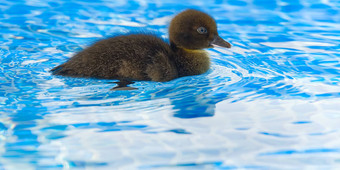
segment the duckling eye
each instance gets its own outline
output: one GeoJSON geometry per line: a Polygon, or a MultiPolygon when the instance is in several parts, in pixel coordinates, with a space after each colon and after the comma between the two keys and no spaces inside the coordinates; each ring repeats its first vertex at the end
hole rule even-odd
{"type": "Polygon", "coordinates": [[[199,27],[197,30],[198,33],[201,34],[206,34],[207,33],[207,29],[204,27],[199,27]]]}

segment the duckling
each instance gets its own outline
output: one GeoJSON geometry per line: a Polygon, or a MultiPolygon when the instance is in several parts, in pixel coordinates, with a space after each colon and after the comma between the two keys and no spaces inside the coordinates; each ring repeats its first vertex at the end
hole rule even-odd
{"type": "Polygon", "coordinates": [[[70,58],[67,62],[56,67],[51,70],[52,74],[65,76],[106,79],[116,79],[126,83],[122,83],[124,88],[131,81],[151,81],[166,82],[180,77],[203,74],[210,68],[210,62],[208,54],[202,49],[207,48],[211,48],[215,46],[230,48],[230,44],[221,38],[218,34],[215,20],[207,14],[197,10],[189,9],[180,13],[173,18],[169,27],[169,44],[154,35],[142,34],[133,34],[117,36],[99,41],[70,58]]]}

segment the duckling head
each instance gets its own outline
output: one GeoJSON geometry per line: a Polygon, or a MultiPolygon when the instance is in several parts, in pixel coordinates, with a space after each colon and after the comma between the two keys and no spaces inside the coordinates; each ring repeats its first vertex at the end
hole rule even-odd
{"type": "Polygon", "coordinates": [[[175,16],[172,20],[169,27],[169,37],[171,45],[180,48],[192,50],[197,50],[205,48],[211,48],[215,46],[230,48],[231,44],[222,39],[218,34],[215,20],[207,14],[196,10],[190,9],[182,12],[175,16]]]}

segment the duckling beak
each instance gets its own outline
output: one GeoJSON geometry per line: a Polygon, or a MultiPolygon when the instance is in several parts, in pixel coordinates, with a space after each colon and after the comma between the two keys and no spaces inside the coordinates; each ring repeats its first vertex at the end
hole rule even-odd
{"type": "Polygon", "coordinates": [[[215,35],[214,39],[210,42],[210,46],[213,47],[218,47],[231,48],[231,44],[227,42],[219,36],[217,35],[215,35]]]}

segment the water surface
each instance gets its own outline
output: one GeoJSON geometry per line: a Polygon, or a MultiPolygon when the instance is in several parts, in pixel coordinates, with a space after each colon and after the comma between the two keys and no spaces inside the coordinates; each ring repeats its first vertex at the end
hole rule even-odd
{"type": "Polygon", "coordinates": [[[2,0],[0,6],[0,169],[175,169],[335,169],[340,166],[340,36],[340,2],[333,0],[267,0],[199,1],[193,0],[177,2],[167,0],[159,2],[148,0],[141,1],[77,0],[22,0],[18,1],[2,0]],[[230,49],[217,48],[208,50],[212,63],[211,68],[206,74],[180,78],[166,83],[150,82],[138,82],[133,85],[139,90],[125,91],[109,91],[114,85],[111,80],[81,79],[52,76],[48,70],[64,62],[77,52],[98,40],[118,34],[134,31],[152,31],[167,40],[167,26],[174,15],[187,8],[199,9],[208,13],[216,19],[220,35],[234,46],[230,49]]]}

